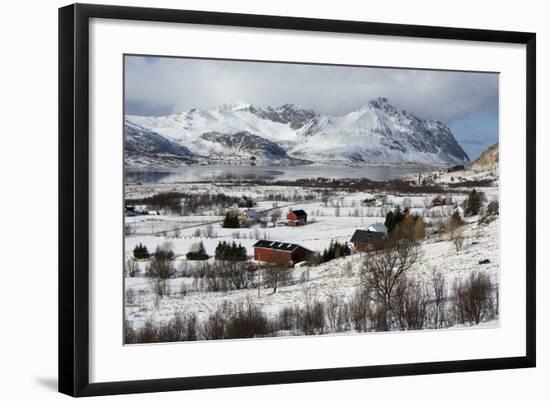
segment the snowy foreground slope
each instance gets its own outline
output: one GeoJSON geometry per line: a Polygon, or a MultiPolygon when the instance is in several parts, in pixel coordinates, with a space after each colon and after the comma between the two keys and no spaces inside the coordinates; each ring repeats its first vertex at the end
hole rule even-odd
{"type": "MultiPolygon", "coordinates": [[[[343,301],[349,301],[361,285],[360,273],[364,262],[364,254],[355,254],[312,267],[296,266],[292,273],[296,284],[278,287],[276,294],[270,288],[262,288],[259,294],[257,288],[222,292],[199,292],[187,291],[184,296],[181,292],[182,287],[191,288],[193,279],[178,277],[169,280],[170,295],[159,299],[155,296],[146,277],[126,278],[126,289],[133,292],[135,299],[126,305],[126,319],[133,328],[140,328],[148,321],[158,324],[165,324],[178,315],[195,314],[200,322],[207,318],[226,302],[236,304],[250,300],[270,317],[274,317],[286,307],[302,306],[311,298],[325,303],[331,296],[343,301]],[[301,278],[308,274],[309,280],[302,282],[301,278]]],[[[455,279],[464,279],[472,272],[486,272],[495,284],[499,284],[499,222],[498,218],[487,224],[479,225],[471,219],[464,229],[464,244],[458,252],[447,236],[432,236],[421,243],[422,257],[410,273],[420,282],[429,284],[434,271],[442,272],[450,289],[455,279]]],[[[328,244],[331,238],[345,240],[356,227],[363,227],[381,219],[374,217],[355,217],[328,215],[316,217],[318,223],[291,231],[287,230],[277,234],[278,227],[271,229],[272,240],[283,234],[288,241],[304,238],[303,243],[315,250],[320,250],[328,244]]],[[[165,241],[165,237],[138,235],[126,238],[127,256],[135,244],[141,242],[151,248],[165,241]]],[[[177,256],[186,251],[199,238],[192,238],[192,228],[182,231],[181,239],[171,239],[177,256]]],[[[213,253],[215,245],[219,240],[232,238],[220,228],[217,239],[202,238],[209,254],[213,253]]],[[[255,239],[244,238],[236,240],[247,247],[250,256],[255,239]]],[[[499,323],[495,320],[483,323],[485,327],[499,323]]],[[[184,261],[185,256],[178,256],[177,262],[184,261]]],[[[412,198],[413,206],[417,200],[412,198]]],[[[182,265],[176,262],[177,267],[182,265]]]]}
{"type": "Polygon", "coordinates": [[[379,98],[369,102],[359,109],[342,116],[329,116],[288,104],[275,108],[259,108],[243,102],[236,102],[208,110],[193,109],[179,114],[158,117],[126,116],[125,127],[125,142],[126,162],[129,167],[157,166],[174,166],[197,163],[217,164],[251,162],[267,165],[289,165],[313,163],[330,164],[336,163],[353,165],[368,164],[408,163],[438,165],[463,164],[469,161],[468,156],[457,142],[449,128],[439,121],[421,119],[409,112],[391,105],[387,99],[379,98]],[[150,151],[139,146],[136,137],[145,138],[150,142],[150,151]],[[162,144],[158,137],[163,138],[166,142],[162,144]]]}

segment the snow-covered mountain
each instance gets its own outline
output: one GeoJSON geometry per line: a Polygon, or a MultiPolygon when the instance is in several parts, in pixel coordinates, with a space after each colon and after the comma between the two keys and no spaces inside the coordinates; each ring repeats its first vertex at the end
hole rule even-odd
{"type": "Polygon", "coordinates": [[[182,158],[201,163],[254,162],[258,164],[283,164],[290,165],[303,163],[342,164],[346,165],[415,163],[420,164],[463,164],[469,161],[468,156],[454,138],[449,128],[439,121],[421,119],[406,111],[392,106],[386,98],[379,98],[369,102],[358,110],[342,116],[329,116],[288,104],[275,108],[259,108],[244,102],[236,102],[208,110],[193,109],[179,114],[158,117],[126,116],[126,143],[130,145],[134,157],[128,164],[139,164],[136,141],[138,132],[150,142],[159,143],[149,138],[154,134],[165,139],[161,148],[153,147],[153,154],[149,155],[145,149],[140,148],[140,152],[149,159],[160,155],[158,162],[162,165],[163,159],[182,158]]]}
{"type": "Polygon", "coordinates": [[[125,125],[124,147],[125,159],[125,165],[133,167],[143,167],[150,166],[152,167],[160,165],[165,166],[176,166],[196,163],[195,156],[189,149],[162,136],[148,129],[126,120],[125,125]]]}

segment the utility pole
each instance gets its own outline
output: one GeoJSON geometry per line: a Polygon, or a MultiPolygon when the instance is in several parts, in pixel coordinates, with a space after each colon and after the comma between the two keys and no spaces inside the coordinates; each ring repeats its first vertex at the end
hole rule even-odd
{"type": "Polygon", "coordinates": [[[260,266],[258,266],[258,294],[258,298],[260,298],[261,282],[261,273],[260,266]]]}

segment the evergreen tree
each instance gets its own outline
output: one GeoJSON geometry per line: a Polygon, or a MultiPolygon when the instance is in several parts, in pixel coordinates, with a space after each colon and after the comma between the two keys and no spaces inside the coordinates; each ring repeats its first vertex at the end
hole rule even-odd
{"type": "Polygon", "coordinates": [[[351,250],[347,244],[342,244],[337,241],[331,241],[328,248],[325,249],[321,255],[321,260],[323,263],[341,257],[346,256],[351,254],[351,250]]]}
{"type": "Polygon", "coordinates": [[[218,243],[215,253],[215,258],[219,260],[236,261],[245,261],[247,258],[246,248],[239,243],[238,245],[234,241],[230,244],[224,241],[218,243]]]}
{"type": "Polygon", "coordinates": [[[240,226],[238,216],[236,213],[232,212],[227,212],[225,216],[224,221],[222,227],[225,228],[239,228],[240,226]]]}
{"type": "Polygon", "coordinates": [[[401,223],[402,223],[405,218],[405,217],[408,212],[408,210],[407,209],[405,213],[401,212],[400,206],[396,206],[395,211],[389,211],[386,215],[385,221],[385,225],[388,229],[388,233],[390,233],[401,223]]]}
{"type": "Polygon", "coordinates": [[[482,205],[483,195],[481,192],[478,192],[474,189],[473,188],[468,197],[466,208],[466,212],[471,215],[477,215],[479,212],[482,205]]]}
{"type": "Polygon", "coordinates": [[[136,245],[133,251],[133,254],[136,259],[146,259],[150,257],[149,251],[148,251],[147,247],[139,243],[140,244],[136,245]]]}

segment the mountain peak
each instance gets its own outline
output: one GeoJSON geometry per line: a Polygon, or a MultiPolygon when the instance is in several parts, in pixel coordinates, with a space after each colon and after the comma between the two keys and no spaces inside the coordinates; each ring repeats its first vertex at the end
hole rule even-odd
{"type": "Polygon", "coordinates": [[[376,108],[381,108],[387,105],[389,106],[390,104],[388,99],[384,97],[379,97],[370,101],[369,100],[368,106],[376,108]]]}
{"type": "Polygon", "coordinates": [[[286,103],[276,108],[276,110],[290,110],[294,111],[301,110],[301,108],[291,103],[286,103]]]}
{"type": "Polygon", "coordinates": [[[223,112],[232,111],[240,111],[249,109],[252,105],[246,102],[238,100],[237,100],[230,103],[223,104],[218,107],[218,110],[223,112]]]}

